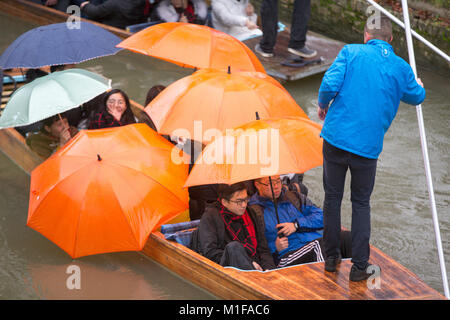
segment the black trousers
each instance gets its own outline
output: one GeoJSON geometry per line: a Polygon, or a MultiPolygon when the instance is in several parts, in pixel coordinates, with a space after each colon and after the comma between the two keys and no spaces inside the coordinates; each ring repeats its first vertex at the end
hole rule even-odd
{"type": "MultiPolygon", "coordinates": [[[[262,28],[263,35],[259,46],[266,52],[272,52],[276,42],[278,25],[278,0],[263,0],[262,2],[260,14],[261,14],[262,28]]],[[[307,26],[310,15],[310,8],[311,0],[294,0],[294,9],[292,15],[291,29],[289,47],[297,49],[304,47],[306,40],[307,26]]]]}
{"type": "Polygon", "coordinates": [[[250,258],[247,253],[244,247],[240,242],[236,241],[230,241],[225,247],[223,254],[221,258],[220,265],[225,267],[228,266],[234,267],[243,270],[253,270],[255,269],[250,258]]]}
{"type": "Polygon", "coordinates": [[[370,222],[370,198],[374,187],[377,163],[377,159],[371,159],[363,157],[335,147],[324,140],[323,147],[323,183],[325,194],[323,209],[324,217],[324,232],[323,237],[325,253],[326,257],[337,257],[339,253],[340,243],[341,219],[341,204],[344,190],[345,178],[347,170],[350,169],[351,177],[351,191],[352,213],[351,235],[352,247],[352,261],[358,268],[363,269],[367,266],[370,254],[369,242],[371,229],[370,222]]]}

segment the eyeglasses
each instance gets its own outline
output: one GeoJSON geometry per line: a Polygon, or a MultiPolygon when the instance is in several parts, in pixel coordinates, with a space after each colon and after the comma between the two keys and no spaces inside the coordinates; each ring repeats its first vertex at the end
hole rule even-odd
{"type": "Polygon", "coordinates": [[[123,100],[119,100],[109,99],[105,102],[109,105],[113,105],[117,103],[119,105],[125,105],[125,101],[123,100]]]}
{"type": "MultiPolygon", "coordinates": [[[[277,180],[272,180],[272,186],[281,185],[282,183],[281,179],[275,179],[277,180]]],[[[270,182],[268,183],[263,183],[259,181],[256,182],[258,183],[265,186],[266,187],[270,186],[270,182]]]]}
{"type": "Polygon", "coordinates": [[[249,202],[250,198],[251,197],[247,197],[247,198],[235,200],[228,200],[228,201],[236,204],[237,205],[241,206],[245,204],[245,205],[249,202]]]}

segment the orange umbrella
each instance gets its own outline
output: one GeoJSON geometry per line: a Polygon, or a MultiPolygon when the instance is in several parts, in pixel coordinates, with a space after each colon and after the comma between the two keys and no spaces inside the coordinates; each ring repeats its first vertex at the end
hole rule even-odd
{"type": "Polygon", "coordinates": [[[108,129],[80,131],[70,142],[34,170],[31,175],[30,198],[27,225],[57,244],[73,258],[94,254],[120,251],[141,250],[145,244],[149,234],[156,228],[188,208],[188,192],[182,187],[187,177],[188,166],[183,164],[177,165],[171,161],[173,145],[160,136],[143,123],[108,129]]]}
{"type": "Polygon", "coordinates": [[[230,35],[206,26],[186,23],[173,22],[154,25],[132,35],[117,45],[117,47],[124,48],[139,53],[162,59],[184,67],[193,68],[214,68],[226,71],[229,65],[233,70],[252,71],[266,72],[261,63],[253,52],[243,43],[230,35]]]}
{"type": "Polygon", "coordinates": [[[150,116],[160,133],[184,137],[195,141],[210,140],[207,138],[203,139],[203,134],[209,129],[216,129],[220,131],[233,128],[255,119],[255,112],[258,112],[261,118],[294,116],[307,118],[307,116],[287,91],[274,79],[265,74],[254,72],[235,72],[227,73],[211,69],[202,69],[171,84],[156,97],[145,109],[146,113],[150,116]]]}
{"type": "Polygon", "coordinates": [[[320,137],[321,125],[305,118],[298,118],[290,117],[283,119],[266,119],[254,121],[236,128],[227,135],[217,138],[204,149],[201,156],[197,160],[186,182],[184,187],[216,183],[224,183],[229,184],[269,176],[291,173],[302,173],[322,164],[322,141],[320,137]]]}

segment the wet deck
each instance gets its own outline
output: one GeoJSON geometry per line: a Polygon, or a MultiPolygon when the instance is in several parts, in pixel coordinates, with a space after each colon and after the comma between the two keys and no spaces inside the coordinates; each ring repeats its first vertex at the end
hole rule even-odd
{"type": "MultiPolygon", "coordinates": [[[[268,74],[282,81],[293,81],[324,72],[328,69],[345,43],[335,40],[311,31],[308,31],[307,36],[307,46],[317,51],[317,56],[309,59],[303,59],[306,61],[314,60],[322,56],[323,60],[319,65],[315,63],[302,67],[289,67],[281,65],[282,62],[293,57],[293,55],[287,51],[289,40],[289,31],[285,30],[278,34],[277,43],[274,49],[274,57],[270,58],[265,58],[256,53],[255,53],[260,60],[268,74]]],[[[260,37],[256,37],[243,42],[253,51],[256,44],[260,42],[260,37]]]]}

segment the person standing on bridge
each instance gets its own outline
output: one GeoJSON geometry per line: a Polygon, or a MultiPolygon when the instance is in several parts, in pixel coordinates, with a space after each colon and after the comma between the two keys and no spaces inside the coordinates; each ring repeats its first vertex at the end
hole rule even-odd
{"type": "Polygon", "coordinates": [[[325,194],[323,210],[324,214],[324,225],[325,271],[334,272],[340,261],[339,247],[341,224],[340,214],[346,173],[350,168],[351,178],[352,226],[352,266],[349,277],[350,281],[361,281],[370,277],[369,261],[370,251],[369,243],[370,235],[370,198],[374,186],[378,156],[382,151],[384,135],[387,131],[397,112],[400,101],[413,105],[419,105],[425,98],[425,92],[421,80],[416,78],[410,66],[401,58],[395,54],[391,45],[392,38],[392,25],[388,18],[380,15],[374,20],[371,16],[367,21],[364,33],[364,44],[352,44],[344,46],[324,76],[319,90],[318,103],[318,115],[321,120],[325,120],[321,134],[323,138],[323,183],[325,194]]]}

